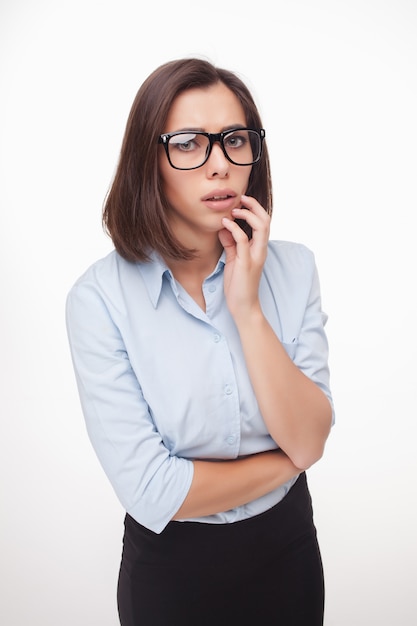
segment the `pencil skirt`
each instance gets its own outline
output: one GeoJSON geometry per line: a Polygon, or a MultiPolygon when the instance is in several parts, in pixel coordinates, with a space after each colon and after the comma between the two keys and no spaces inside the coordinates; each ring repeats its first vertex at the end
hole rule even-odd
{"type": "Polygon", "coordinates": [[[228,524],[211,524],[195,522],[170,522],[161,534],[156,534],[136,522],[130,515],[126,514],[122,556],[118,587],[118,607],[121,626],[323,626],[324,584],[322,562],[313,519],[312,504],[305,473],[302,473],[282,501],[264,513],[248,519],[228,524]]]}

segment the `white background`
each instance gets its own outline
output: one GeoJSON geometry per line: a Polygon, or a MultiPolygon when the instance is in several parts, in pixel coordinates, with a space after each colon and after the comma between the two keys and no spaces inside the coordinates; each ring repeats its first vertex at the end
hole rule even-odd
{"type": "Polygon", "coordinates": [[[141,81],[163,61],[197,54],[238,73],[253,91],[263,117],[272,163],[275,199],[272,237],[300,241],[314,249],[319,269],[331,351],[332,385],[338,419],[323,459],[309,473],[327,582],[326,626],[415,626],[417,617],[416,466],[416,269],[415,220],[417,205],[417,2],[413,0],[215,0],[211,2],[107,0],[0,0],[1,321],[1,469],[1,626],[117,626],[116,589],[124,514],[87,440],[71,365],[64,323],[64,302],[69,288],[87,266],[112,248],[101,228],[101,206],[115,167],[128,112],[141,81]]]}

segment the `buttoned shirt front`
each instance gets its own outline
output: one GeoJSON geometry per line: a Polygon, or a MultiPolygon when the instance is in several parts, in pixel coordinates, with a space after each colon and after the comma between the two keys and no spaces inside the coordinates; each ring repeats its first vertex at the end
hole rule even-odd
{"type": "MultiPolygon", "coordinates": [[[[147,263],[130,263],[114,251],[88,269],[72,288],[67,298],[67,329],[82,407],[90,439],[104,469],[126,511],[140,523],[157,533],[161,532],[179,508],[187,494],[193,477],[193,459],[225,460],[277,448],[263,421],[247,370],[238,332],[228,308],[223,291],[224,253],[213,272],[202,284],[206,307],[205,313],[175,279],[165,264],[155,252],[147,263]]],[[[324,330],[326,315],[322,312],[319,283],[313,255],[305,246],[288,242],[270,241],[259,292],[263,312],[294,363],[320,387],[330,400],[327,341],[324,330]]],[[[261,513],[281,500],[293,483],[294,479],[278,489],[244,506],[196,520],[212,523],[230,523],[261,513]]]]}

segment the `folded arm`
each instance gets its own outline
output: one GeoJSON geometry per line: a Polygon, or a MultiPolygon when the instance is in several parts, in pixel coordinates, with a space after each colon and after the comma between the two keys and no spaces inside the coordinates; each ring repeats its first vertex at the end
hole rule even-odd
{"type": "Polygon", "coordinates": [[[247,367],[262,417],[273,439],[299,469],[306,469],[321,457],[332,424],[332,409],[329,399],[314,379],[321,376],[313,369],[322,367],[327,355],[327,347],[322,328],[322,314],[320,308],[320,295],[317,274],[311,261],[304,267],[311,277],[311,291],[305,303],[305,311],[299,338],[293,340],[299,340],[297,364],[291,359],[263,313],[259,297],[259,286],[268,250],[270,218],[255,199],[242,196],[242,203],[247,208],[234,210],[234,217],[246,220],[252,229],[253,235],[250,241],[235,221],[224,219],[224,230],[220,231],[219,238],[226,252],[226,260],[224,285],[227,304],[238,329],[247,367]],[[316,360],[318,365],[310,366],[316,360]]]}
{"type": "Polygon", "coordinates": [[[161,532],[169,520],[203,516],[225,511],[265,495],[297,475],[299,471],[282,452],[274,451],[261,453],[238,460],[195,461],[171,455],[155,425],[138,381],[130,362],[119,330],[113,322],[98,290],[92,284],[80,284],[72,290],[67,300],[67,329],[82,407],[90,440],[101,464],[124,508],[138,521],[155,532],[161,532]]]}
{"type": "Polygon", "coordinates": [[[177,519],[199,517],[228,510],[248,503],[276,489],[301,472],[282,451],[275,450],[261,453],[230,461],[211,462],[201,461],[194,461],[194,474],[192,483],[186,498],[173,518],[177,519]]]}

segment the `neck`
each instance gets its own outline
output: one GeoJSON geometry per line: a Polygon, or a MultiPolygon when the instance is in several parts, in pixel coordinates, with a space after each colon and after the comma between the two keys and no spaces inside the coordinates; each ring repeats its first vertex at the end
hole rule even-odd
{"type": "Polygon", "coordinates": [[[201,256],[199,255],[190,260],[175,260],[169,259],[167,262],[168,267],[172,272],[175,278],[181,282],[181,277],[186,275],[191,279],[201,280],[202,283],[206,277],[212,273],[216,266],[222,251],[222,248],[218,248],[213,255],[207,256],[201,256]]]}
{"type": "Polygon", "coordinates": [[[205,312],[205,302],[203,294],[202,287],[205,278],[211,274],[215,268],[223,249],[219,241],[210,249],[203,250],[199,249],[195,257],[190,260],[166,260],[167,265],[175,278],[205,312]]]}
{"type": "Polygon", "coordinates": [[[217,236],[209,240],[201,238],[194,258],[190,260],[181,260],[165,259],[168,266],[171,270],[175,277],[186,274],[190,277],[200,277],[202,281],[207,276],[213,271],[223,250],[223,248],[217,236]]]}

